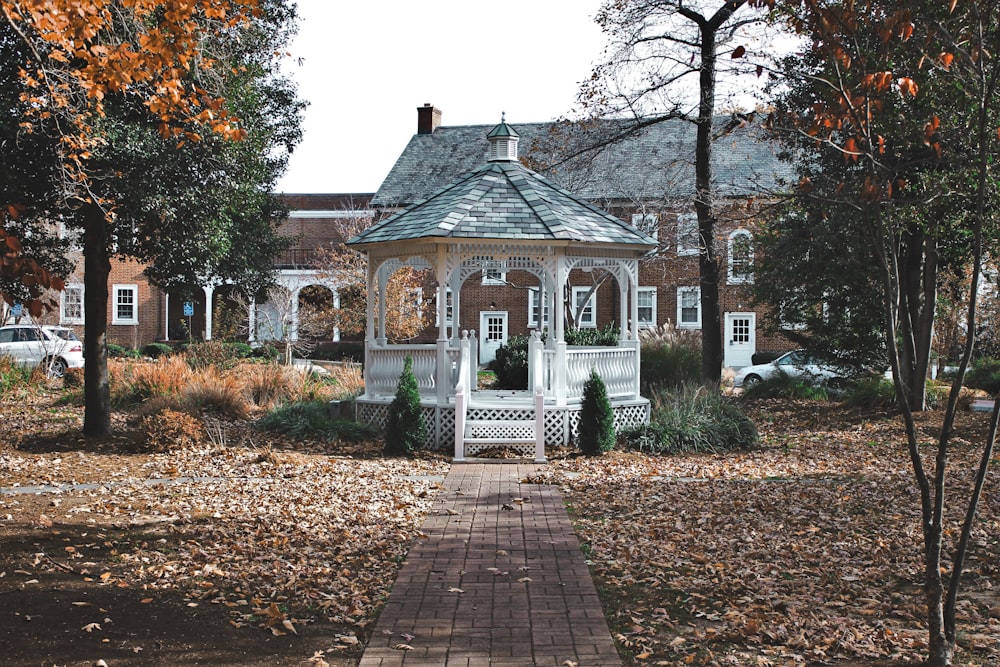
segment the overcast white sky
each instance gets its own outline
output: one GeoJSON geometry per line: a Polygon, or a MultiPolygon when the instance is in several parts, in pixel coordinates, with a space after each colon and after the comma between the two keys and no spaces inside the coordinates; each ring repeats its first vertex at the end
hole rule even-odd
{"type": "Polygon", "coordinates": [[[297,0],[302,23],[292,48],[291,74],[299,84],[299,96],[311,102],[305,118],[305,135],[277,189],[287,193],[375,192],[416,129],[417,107],[429,102],[442,110],[444,125],[497,124],[503,111],[511,124],[551,120],[571,110],[579,82],[588,77],[604,46],[604,39],[593,18],[602,0],[373,0],[365,1],[297,0]]]}

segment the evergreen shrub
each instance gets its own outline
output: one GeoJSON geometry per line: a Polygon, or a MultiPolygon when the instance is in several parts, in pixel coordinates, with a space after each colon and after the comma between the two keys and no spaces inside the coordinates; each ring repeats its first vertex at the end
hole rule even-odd
{"type": "Polygon", "coordinates": [[[750,386],[744,389],[742,398],[749,400],[773,398],[785,398],[824,401],[829,400],[829,393],[825,387],[813,385],[800,378],[793,377],[783,372],[779,372],[772,377],[750,386]]]}
{"type": "Polygon", "coordinates": [[[598,456],[613,449],[615,445],[614,415],[604,382],[593,368],[590,376],[584,385],[579,427],[579,447],[583,453],[589,456],[598,456]]]}
{"type": "Polygon", "coordinates": [[[327,401],[306,401],[285,404],[273,410],[257,421],[258,428],[282,434],[289,437],[298,439],[345,440],[351,442],[359,442],[375,438],[377,430],[371,426],[346,419],[330,419],[327,401]]]}
{"type": "Polygon", "coordinates": [[[881,377],[877,378],[864,378],[851,385],[843,400],[844,406],[861,409],[884,408],[896,405],[896,398],[895,389],[892,381],[881,377]]]}
{"type": "Polygon", "coordinates": [[[174,351],[172,347],[164,343],[155,342],[145,345],[141,350],[141,354],[146,357],[156,359],[162,356],[167,356],[173,353],[174,351]]]}
{"type": "Polygon", "coordinates": [[[1000,390],[1000,359],[992,358],[983,358],[974,362],[972,366],[966,373],[964,381],[964,385],[973,389],[979,389],[985,391],[991,395],[996,395],[1000,390]]]}
{"type": "Polygon", "coordinates": [[[593,328],[568,328],[564,335],[567,345],[582,346],[616,346],[620,338],[620,330],[616,323],[610,323],[599,329],[593,328]]]}
{"type": "Polygon", "coordinates": [[[132,349],[113,343],[107,343],[107,356],[110,358],[138,358],[142,356],[139,350],[132,349]]]}
{"type": "Polygon", "coordinates": [[[423,446],[426,431],[420,403],[419,389],[412,368],[412,358],[407,356],[404,361],[404,368],[400,376],[396,394],[389,408],[385,436],[384,452],[390,456],[408,455],[423,446]]]}

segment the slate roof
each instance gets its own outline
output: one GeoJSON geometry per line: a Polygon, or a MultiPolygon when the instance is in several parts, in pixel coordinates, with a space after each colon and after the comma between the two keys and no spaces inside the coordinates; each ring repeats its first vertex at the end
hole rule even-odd
{"type": "MultiPolygon", "coordinates": [[[[555,163],[565,145],[586,139],[567,139],[551,134],[557,123],[530,123],[512,125],[520,137],[519,153],[531,161],[532,166],[558,184],[588,201],[634,200],[673,202],[691,199],[694,194],[694,159],[695,125],[675,118],[644,128],[638,135],[554,169],[546,166],[555,163]]],[[[425,199],[441,187],[485,162],[489,145],[483,139],[492,126],[488,125],[440,126],[431,133],[414,135],[381,185],[372,202],[375,206],[400,207],[425,199]]],[[[712,147],[715,195],[722,197],[759,196],[782,188],[781,181],[793,179],[792,166],[778,160],[773,145],[765,140],[760,129],[748,124],[717,140],[712,147]]],[[[595,131],[609,133],[621,128],[625,121],[605,121],[595,131]]]]}
{"type": "MultiPolygon", "coordinates": [[[[456,179],[424,201],[413,205],[362,232],[348,243],[362,244],[434,237],[508,239],[620,244],[655,247],[656,241],[618,219],[577,197],[519,163],[512,161],[485,162],[485,155],[478,154],[479,167],[456,179]]],[[[478,133],[477,147],[485,144],[482,133],[478,133]]]]}

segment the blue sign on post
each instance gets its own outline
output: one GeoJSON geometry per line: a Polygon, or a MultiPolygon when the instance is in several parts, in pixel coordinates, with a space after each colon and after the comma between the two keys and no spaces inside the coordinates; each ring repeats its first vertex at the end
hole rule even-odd
{"type": "Polygon", "coordinates": [[[23,315],[23,305],[20,303],[16,303],[10,308],[11,316],[18,318],[23,315]]]}
{"type": "Polygon", "coordinates": [[[193,302],[183,302],[183,316],[190,317],[194,315],[194,306],[193,302]]]}

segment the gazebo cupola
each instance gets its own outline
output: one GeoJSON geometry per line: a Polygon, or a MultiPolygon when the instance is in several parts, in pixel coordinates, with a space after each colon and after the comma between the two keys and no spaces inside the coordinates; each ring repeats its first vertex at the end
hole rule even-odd
{"type": "Polygon", "coordinates": [[[502,113],[501,122],[486,135],[489,142],[489,162],[508,161],[518,161],[518,146],[519,136],[515,130],[505,123],[505,113],[502,113]]]}

